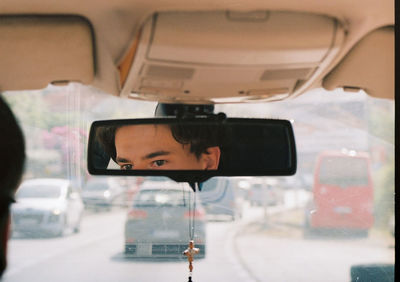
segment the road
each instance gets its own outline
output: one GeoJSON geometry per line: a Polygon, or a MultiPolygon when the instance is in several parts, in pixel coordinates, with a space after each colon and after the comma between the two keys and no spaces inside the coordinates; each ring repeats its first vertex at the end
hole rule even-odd
{"type": "MultiPolygon", "coordinates": [[[[179,281],[186,281],[188,273],[188,264],[186,260],[152,260],[125,259],[123,253],[123,226],[126,212],[122,210],[114,210],[112,211],[86,215],[82,223],[82,231],[78,234],[69,234],[62,238],[12,238],[9,243],[9,265],[3,281],[28,281],[32,282],[55,281],[179,281]]],[[[234,261],[226,259],[229,247],[230,242],[225,240],[233,227],[232,222],[217,222],[208,224],[207,231],[207,258],[194,261],[194,275],[195,281],[246,281],[246,273],[237,268],[234,261]]]]}
{"type": "MultiPolygon", "coordinates": [[[[373,236],[362,239],[303,239],[299,226],[287,224],[297,217],[288,213],[301,202],[302,196],[287,195],[284,206],[267,208],[266,213],[262,207],[246,207],[243,218],[235,222],[207,222],[207,258],[194,261],[193,281],[345,281],[349,281],[349,269],[352,264],[360,262],[394,262],[394,249],[387,245],[385,241],[373,236]],[[285,222],[285,214],[290,214],[285,222]]],[[[22,281],[37,282],[55,281],[187,281],[188,265],[186,260],[152,260],[126,259],[123,254],[123,227],[126,211],[121,209],[115,209],[111,212],[87,213],[82,223],[82,231],[78,234],[69,234],[61,238],[12,238],[9,243],[9,265],[2,282],[22,281]]]]}

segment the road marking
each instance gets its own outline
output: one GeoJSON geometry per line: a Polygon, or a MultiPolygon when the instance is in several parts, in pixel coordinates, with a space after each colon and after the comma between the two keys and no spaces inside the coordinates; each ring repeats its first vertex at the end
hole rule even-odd
{"type": "Polygon", "coordinates": [[[225,252],[227,256],[229,261],[233,266],[239,276],[241,281],[252,282],[257,282],[261,281],[254,276],[241,257],[236,244],[235,241],[238,232],[245,224],[237,224],[236,226],[232,226],[232,232],[229,232],[229,234],[225,244],[225,252]]]}

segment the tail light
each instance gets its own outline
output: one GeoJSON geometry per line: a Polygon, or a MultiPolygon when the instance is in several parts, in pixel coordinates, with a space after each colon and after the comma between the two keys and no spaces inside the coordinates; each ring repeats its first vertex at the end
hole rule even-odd
{"type": "Polygon", "coordinates": [[[143,210],[135,209],[133,209],[128,212],[128,219],[143,219],[147,218],[147,212],[143,210]]]}
{"type": "MultiPolygon", "coordinates": [[[[196,209],[194,212],[194,218],[200,220],[204,219],[205,215],[205,213],[204,209],[196,209]]],[[[192,212],[186,211],[184,214],[184,218],[191,218],[192,212]]]]}

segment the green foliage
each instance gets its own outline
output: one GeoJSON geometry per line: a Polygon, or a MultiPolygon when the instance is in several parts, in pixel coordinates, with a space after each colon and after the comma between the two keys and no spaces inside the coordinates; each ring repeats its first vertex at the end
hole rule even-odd
{"type": "Polygon", "coordinates": [[[369,132],[373,135],[394,145],[394,113],[393,109],[394,105],[392,101],[374,101],[369,103],[369,132]]]}
{"type": "Polygon", "coordinates": [[[394,178],[394,162],[393,160],[387,164],[377,171],[374,178],[375,178],[374,184],[375,188],[375,201],[374,205],[375,223],[376,226],[382,228],[387,228],[390,216],[394,213],[394,195],[395,191],[394,178]]]}
{"type": "Polygon", "coordinates": [[[2,95],[10,106],[17,118],[24,126],[30,126],[43,129],[49,130],[56,126],[63,126],[67,123],[66,116],[65,112],[55,111],[50,108],[45,99],[43,91],[21,91],[17,92],[9,92],[2,95]]]}

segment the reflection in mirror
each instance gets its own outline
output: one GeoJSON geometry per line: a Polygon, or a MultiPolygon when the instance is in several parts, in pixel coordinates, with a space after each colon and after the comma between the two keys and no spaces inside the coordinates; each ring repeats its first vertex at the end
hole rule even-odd
{"type": "Polygon", "coordinates": [[[149,170],[153,169],[174,170],[214,170],[218,169],[221,152],[220,147],[222,136],[214,124],[203,126],[179,123],[181,124],[151,124],[121,125],[98,127],[96,131],[96,138],[98,142],[112,161],[108,163],[107,168],[111,169],[132,170],[149,170]]]}
{"type": "Polygon", "coordinates": [[[290,122],[281,120],[243,119],[228,119],[221,121],[203,119],[180,120],[172,118],[164,119],[116,120],[95,122],[91,128],[88,163],[89,171],[96,174],[108,174],[104,171],[124,171],[131,175],[140,175],[139,171],[153,171],[152,175],[168,175],[161,172],[166,170],[181,171],[208,171],[218,175],[283,175],[294,174],[296,167],[296,159],[293,132],[290,122]]]}
{"type": "Polygon", "coordinates": [[[170,169],[179,170],[183,169],[198,170],[217,170],[220,156],[220,149],[218,145],[217,134],[209,130],[199,127],[178,126],[161,124],[133,125],[123,126],[104,131],[100,127],[99,132],[102,142],[107,145],[104,141],[114,139],[114,145],[111,149],[115,148],[115,161],[121,169],[125,170],[138,169],[170,169]],[[111,133],[111,139],[108,135],[111,133]]]}

